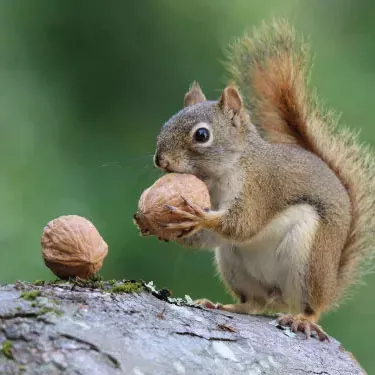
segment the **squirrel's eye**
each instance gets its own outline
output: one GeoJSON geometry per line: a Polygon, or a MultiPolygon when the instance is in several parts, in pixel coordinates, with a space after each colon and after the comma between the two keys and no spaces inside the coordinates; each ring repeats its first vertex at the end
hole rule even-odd
{"type": "Polygon", "coordinates": [[[208,129],[204,128],[200,128],[198,129],[197,129],[194,135],[194,140],[198,143],[204,143],[208,141],[210,137],[210,133],[208,129]]]}

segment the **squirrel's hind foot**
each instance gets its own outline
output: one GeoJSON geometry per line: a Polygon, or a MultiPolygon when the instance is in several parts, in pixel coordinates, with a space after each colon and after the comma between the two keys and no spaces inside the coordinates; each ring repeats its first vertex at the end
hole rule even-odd
{"type": "Polygon", "coordinates": [[[222,309],[223,305],[220,303],[214,303],[211,301],[205,298],[200,299],[196,300],[195,299],[194,303],[199,306],[204,308],[211,309],[222,309]]]}
{"type": "Polygon", "coordinates": [[[321,327],[312,321],[306,316],[302,314],[293,315],[287,314],[282,314],[277,321],[279,325],[283,326],[290,327],[291,331],[297,333],[295,332],[300,332],[304,333],[307,339],[311,337],[312,332],[315,332],[318,337],[320,341],[330,341],[328,336],[321,327]]]}

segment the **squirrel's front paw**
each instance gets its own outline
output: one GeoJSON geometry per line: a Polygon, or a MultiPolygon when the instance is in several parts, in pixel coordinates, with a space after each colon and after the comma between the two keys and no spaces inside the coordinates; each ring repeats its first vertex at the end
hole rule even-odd
{"type": "Polygon", "coordinates": [[[201,229],[207,229],[214,228],[217,224],[220,217],[220,214],[216,212],[203,209],[198,205],[183,197],[180,197],[185,201],[186,206],[190,208],[189,212],[170,205],[165,205],[170,211],[179,216],[179,218],[177,222],[162,224],[164,229],[180,233],[176,237],[181,238],[191,235],[201,229]]]}

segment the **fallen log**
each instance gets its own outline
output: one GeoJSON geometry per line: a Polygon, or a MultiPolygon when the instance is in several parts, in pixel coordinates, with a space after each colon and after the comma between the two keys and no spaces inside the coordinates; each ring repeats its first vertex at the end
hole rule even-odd
{"type": "Polygon", "coordinates": [[[366,374],[353,357],[332,337],[329,342],[321,342],[314,338],[306,340],[302,334],[293,334],[290,330],[278,328],[273,317],[239,315],[218,311],[211,311],[192,306],[190,299],[184,300],[168,298],[167,291],[156,291],[153,286],[135,282],[77,282],[40,283],[36,285],[19,282],[14,285],[0,286],[0,374],[79,374],[83,375],[124,374],[135,375],[162,374],[224,374],[271,375],[310,374],[347,375],[366,374]]]}

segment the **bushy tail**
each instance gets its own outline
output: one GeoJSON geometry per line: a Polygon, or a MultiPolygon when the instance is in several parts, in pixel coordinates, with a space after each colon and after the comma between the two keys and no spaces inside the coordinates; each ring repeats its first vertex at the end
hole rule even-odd
{"type": "Polygon", "coordinates": [[[296,38],[294,30],[284,21],[275,21],[269,25],[264,24],[259,28],[234,43],[229,50],[228,68],[232,79],[239,88],[250,111],[253,122],[270,142],[298,144],[319,156],[337,175],[348,190],[352,206],[352,220],[350,232],[342,255],[340,267],[340,282],[342,290],[357,281],[362,270],[368,270],[368,265],[375,246],[375,156],[368,147],[360,144],[356,135],[350,130],[337,127],[337,122],[332,113],[322,110],[317,103],[316,96],[308,92],[309,64],[308,45],[296,38]]]}

